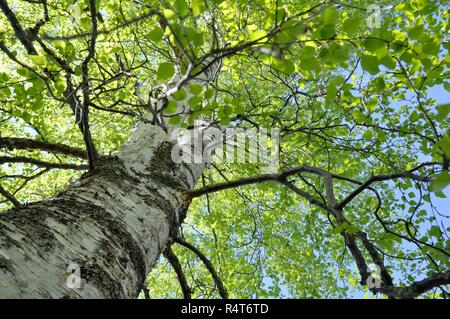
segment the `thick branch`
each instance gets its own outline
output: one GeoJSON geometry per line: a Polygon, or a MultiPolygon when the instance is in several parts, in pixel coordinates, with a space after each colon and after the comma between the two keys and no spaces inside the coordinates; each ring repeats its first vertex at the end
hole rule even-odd
{"type": "Polygon", "coordinates": [[[98,154],[96,150],[94,145],[89,127],[89,119],[87,114],[89,110],[87,105],[85,106],[80,102],[76,94],[76,91],[73,86],[70,79],[70,74],[66,74],[66,81],[67,87],[64,94],[66,101],[70,106],[75,116],[75,120],[83,136],[89,161],[89,166],[91,170],[95,167],[95,163],[98,158],[98,154]]]}
{"type": "Polygon", "coordinates": [[[414,174],[410,171],[403,172],[384,175],[373,176],[365,182],[363,183],[351,193],[340,202],[337,207],[338,209],[342,209],[354,199],[358,195],[366,189],[372,184],[376,182],[383,181],[391,180],[401,178],[407,178],[412,179],[418,181],[427,182],[431,182],[430,178],[421,176],[414,174]]]}
{"type": "Polygon", "coordinates": [[[450,284],[450,270],[446,272],[434,274],[429,277],[419,281],[417,281],[406,287],[395,287],[393,286],[379,289],[379,291],[386,294],[391,297],[398,298],[406,298],[408,299],[415,298],[424,293],[428,291],[437,287],[450,284]]]}
{"type": "Polygon", "coordinates": [[[291,183],[287,181],[281,181],[281,183],[293,191],[307,200],[310,204],[315,205],[316,205],[329,212],[331,212],[330,208],[324,203],[314,197],[308,193],[298,188],[294,185],[291,183]]]}
{"type": "Polygon", "coordinates": [[[306,166],[299,166],[301,167],[292,168],[277,174],[265,174],[257,176],[245,178],[239,180],[220,183],[192,191],[190,194],[191,197],[198,197],[206,194],[224,190],[237,187],[258,183],[269,181],[278,181],[280,182],[286,180],[287,177],[297,174],[301,172],[315,172],[320,169],[312,167],[306,166]]]}
{"type": "Polygon", "coordinates": [[[10,23],[14,31],[16,36],[26,49],[29,55],[30,54],[37,55],[37,52],[34,47],[31,40],[29,38],[26,33],[23,29],[20,23],[17,18],[13,12],[9,7],[6,1],[7,0],[0,0],[0,7],[10,23]]]}
{"type": "Polygon", "coordinates": [[[9,163],[26,163],[34,165],[51,169],[66,169],[81,170],[85,170],[89,168],[89,166],[87,165],[83,165],[64,163],[52,163],[34,159],[22,156],[10,157],[6,156],[2,156],[1,158],[0,156],[0,164],[9,163]]]}
{"type": "Polygon", "coordinates": [[[171,248],[172,247],[168,247],[163,253],[164,257],[168,260],[175,272],[177,276],[181,288],[183,293],[184,299],[191,299],[191,290],[189,286],[185,276],[181,265],[178,258],[174,253],[171,248]]]}
{"type": "Polygon", "coordinates": [[[4,188],[0,185],[0,195],[4,196],[7,199],[11,202],[14,206],[19,208],[22,207],[22,204],[10,193],[4,188]]]}
{"type": "Polygon", "coordinates": [[[382,258],[378,252],[377,248],[373,245],[367,237],[367,234],[363,232],[359,232],[355,234],[359,238],[360,238],[364,246],[370,255],[373,261],[376,265],[380,267],[380,271],[381,277],[382,280],[384,285],[391,286],[393,285],[393,280],[391,276],[385,266],[382,258]]]}
{"type": "Polygon", "coordinates": [[[76,148],[65,145],[64,144],[52,143],[30,139],[23,138],[5,137],[0,137],[0,148],[4,147],[12,149],[34,149],[63,154],[77,157],[83,159],[87,159],[86,151],[81,149],[76,148]]]}
{"type": "Polygon", "coordinates": [[[194,246],[179,238],[174,238],[174,242],[175,242],[187,248],[196,254],[206,267],[211,274],[216,285],[219,291],[220,296],[224,299],[228,299],[228,292],[219,276],[215,270],[211,262],[194,246]]]}

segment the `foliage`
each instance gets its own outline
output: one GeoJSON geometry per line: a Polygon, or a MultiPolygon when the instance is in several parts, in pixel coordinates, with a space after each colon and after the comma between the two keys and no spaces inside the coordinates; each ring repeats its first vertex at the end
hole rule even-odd
{"type": "MultiPolygon", "coordinates": [[[[89,127],[97,152],[105,155],[117,150],[152,104],[151,96],[177,73],[186,71],[186,61],[177,60],[177,49],[196,63],[194,72],[200,72],[202,58],[212,56],[224,59],[220,75],[214,83],[190,87],[189,117],[175,115],[176,103],[169,102],[163,116],[170,123],[189,127],[197,118],[206,118],[222,125],[252,128],[281,129],[279,172],[303,165],[318,167],[340,177],[332,179],[336,198],[340,202],[373,176],[393,176],[372,184],[341,209],[347,222],[341,223],[331,214],[278,182],[267,182],[213,193],[194,199],[182,230],[185,239],[196,246],[211,260],[232,297],[344,297],[359,296],[361,277],[354,258],[346,247],[345,236],[354,236],[361,247],[360,231],[366,234],[381,256],[396,285],[405,286],[438,272],[449,271],[450,265],[449,214],[445,188],[450,182],[448,163],[450,156],[449,104],[439,104],[429,93],[437,88],[447,103],[450,96],[449,68],[450,64],[449,15],[445,1],[414,0],[404,1],[353,1],[264,0],[246,1],[216,0],[134,1],[122,0],[96,1],[97,15],[92,17],[92,1],[10,1],[9,5],[30,38],[21,41],[5,14],[0,14],[0,156],[24,156],[47,162],[82,164],[86,160],[72,155],[8,147],[1,138],[19,137],[84,148],[89,138],[80,133],[81,111],[71,101],[70,93],[82,101],[86,90],[85,76],[89,78],[89,127]],[[368,28],[370,2],[380,7],[380,26],[368,28]],[[30,41],[37,52],[27,52],[23,42],[30,41]]],[[[43,199],[55,194],[80,175],[80,170],[56,170],[25,163],[0,162],[0,182],[5,191],[22,203],[43,199]],[[35,178],[28,177],[39,172],[43,173],[35,178]]],[[[174,251],[180,260],[195,298],[219,297],[209,272],[191,251],[174,244],[174,251]]],[[[261,174],[260,167],[254,164],[215,163],[205,172],[199,187],[261,174]]],[[[181,297],[181,290],[170,265],[162,258],[148,278],[151,297],[181,297]]],[[[327,203],[325,177],[308,171],[289,177],[289,184],[327,203]]],[[[426,292],[425,297],[442,297],[447,294],[444,287],[426,292]]],[[[174,102],[184,100],[187,92],[182,88],[173,95],[174,102]]],[[[0,207],[6,209],[15,204],[5,198],[0,207]]],[[[369,251],[363,250],[364,257],[370,261],[369,251]]]]}

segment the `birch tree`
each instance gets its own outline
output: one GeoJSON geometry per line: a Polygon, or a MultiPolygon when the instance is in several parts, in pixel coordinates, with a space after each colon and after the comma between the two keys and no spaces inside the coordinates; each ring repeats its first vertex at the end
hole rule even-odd
{"type": "Polygon", "coordinates": [[[112,0],[38,1],[0,0],[0,298],[155,298],[350,297],[366,292],[366,297],[403,298],[446,298],[450,282],[448,193],[450,148],[449,121],[449,15],[445,2],[421,0],[368,3],[364,1],[296,1],[112,0]],[[269,166],[265,160],[271,148],[273,159],[269,166]]]}

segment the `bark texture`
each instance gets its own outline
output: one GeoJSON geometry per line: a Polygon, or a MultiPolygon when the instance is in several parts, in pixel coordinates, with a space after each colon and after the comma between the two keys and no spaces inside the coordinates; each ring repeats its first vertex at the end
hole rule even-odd
{"type": "Polygon", "coordinates": [[[171,161],[172,142],[167,133],[160,128],[149,124],[141,124],[116,156],[101,158],[96,169],[84,175],[81,180],[54,198],[30,204],[22,208],[10,210],[0,215],[0,298],[135,298],[142,287],[146,276],[168,243],[171,233],[175,232],[184,218],[189,202],[186,192],[192,189],[203,169],[203,164],[178,164],[171,161]],[[82,288],[72,289],[67,286],[67,278],[71,276],[70,264],[78,264],[82,281],[82,288]]]}

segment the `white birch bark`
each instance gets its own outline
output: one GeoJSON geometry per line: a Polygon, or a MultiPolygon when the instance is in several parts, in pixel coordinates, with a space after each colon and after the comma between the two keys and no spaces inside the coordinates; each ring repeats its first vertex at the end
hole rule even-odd
{"type": "Polygon", "coordinates": [[[196,164],[174,163],[171,158],[173,142],[167,132],[157,126],[141,123],[128,142],[124,144],[117,156],[102,158],[95,171],[87,173],[79,182],[54,198],[30,204],[21,209],[12,209],[0,215],[0,298],[136,298],[143,285],[145,278],[184,218],[189,204],[186,192],[193,188],[205,165],[201,163],[196,164]],[[72,263],[80,266],[81,288],[71,289],[66,283],[76,275],[66,271],[72,263]]]}

